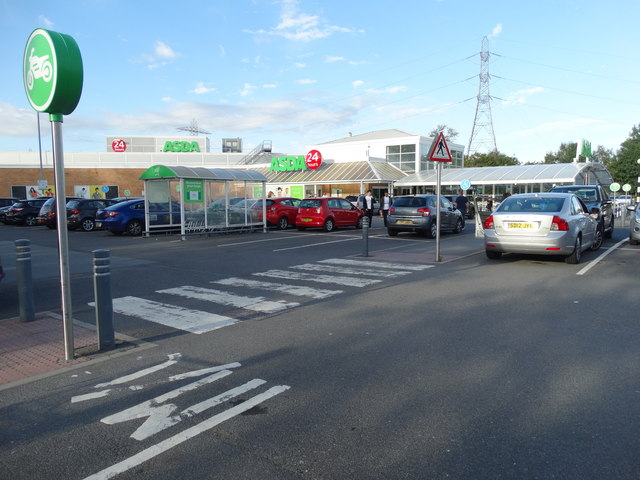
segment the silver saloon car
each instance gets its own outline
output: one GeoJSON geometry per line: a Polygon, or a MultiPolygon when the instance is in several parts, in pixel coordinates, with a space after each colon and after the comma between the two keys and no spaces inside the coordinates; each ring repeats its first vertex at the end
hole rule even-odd
{"type": "Polygon", "coordinates": [[[636,204],[631,206],[627,206],[627,210],[632,214],[631,218],[629,236],[629,243],[632,245],[638,245],[640,242],[640,210],[636,204]]]}
{"type": "Polygon", "coordinates": [[[513,195],[504,200],[484,223],[484,239],[486,256],[491,259],[499,259],[503,253],[510,253],[563,256],[568,264],[576,264],[580,262],[582,252],[587,249],[596,250],[602,245],[604,233],[597,219],[599,213],[597,207],[590,211],[584,202],[573,193],[532,193],[513,195]]]}

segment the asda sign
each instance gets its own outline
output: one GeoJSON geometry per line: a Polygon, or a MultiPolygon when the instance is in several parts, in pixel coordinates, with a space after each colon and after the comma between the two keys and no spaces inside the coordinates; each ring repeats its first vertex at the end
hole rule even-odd
{"type": "Polygon", "coordinates": [[[315,170],[315,169],[319,168],[322,162],[322,156],[320,152],[316,150],[312,150],[305,156],[300,155],[296,156],[274,157],[271,162],[270,172],[301,171],[309,169],[315,170]]]}
{"type": "Polygon", "coordinates": [[[195,141],[191,142],[183,141],[166,141],[164,147],[162,151],[165,152],[200,152],[199,144],[195,141]]]}

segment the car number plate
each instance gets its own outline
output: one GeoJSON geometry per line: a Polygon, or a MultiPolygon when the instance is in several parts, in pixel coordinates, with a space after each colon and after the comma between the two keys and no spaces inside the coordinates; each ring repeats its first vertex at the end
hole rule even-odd
{"type": "Polygon", "coordinates": [[[410,220],[397,220],[396,224],[409,225],[410,225],[414,223],[410,220]]]}
{"type": "Polygon", "coordinates": [[[510,229],[529,229],[533,228],[532,224],[531,223],[519,222],[511,222],[508,224],[510,229]]]}
{"type": "Polygon", "coordinates": [[[95,227],[97,228],[101,228],[102,226],[102,222],[98,221],[95,222],[95,227]]]}
{"type": "Polygon", "coordinates": [[[302,220],[301,218],[302,222],[310,222],[313,220],[310,218],[302,218],[302,220]]]}

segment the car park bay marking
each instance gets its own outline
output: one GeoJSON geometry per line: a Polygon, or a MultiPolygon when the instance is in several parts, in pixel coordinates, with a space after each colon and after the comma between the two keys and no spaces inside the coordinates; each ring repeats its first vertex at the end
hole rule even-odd
{"type": "Polygon", "coordinates": [[[253,275],[277,278],[283,278],[289,280],[299,280],[341,285],[356,287],[363,287],[381,282],[381,280],[326,275],[318,275],[310,273],[295,272],[284,270],[270,270],[265,272],[253,273],[253,275]]]}
{"type": "Polygon", "coordinates": [[[269,290],[296,296],[310,297],[316,299],[324,299],[344,292],[342,290],[330,290],[314,288],[298,285],[277,283],[248,279],[243,279],[234,277],[212,281],[210,282],[213,283],[230,286],[269,290]]]}
{"type": "Polygon", "coordinates": [[[181,287],[159,290],[156,292],[162,294],[166,293],[201,300],[232,306],[263,313],[276,313],[291,308],[301,305],[296,302],[286,302],[282,300],[274,301],[269,301],[262,297],[250,297],[234,295],[230,293],[218,290],[192,286],[183,286],[181,287]]]}
{"type": "Polygon", "coordinates": [[[113,299],[113,311],[120,314],[138,317],[142,319],[178,329],[184,330],[192,333],[201,334],[220,328],[237,323],[238,320],[228,317],[211,313],[175,306],[174,305],[156,302],[136,297],[128,296],[119,298],[113,299]]]}
{"type": "Polygon", "coordinates": [[[609,248],[601,254],[599,256],[576,273],[576,275],[583,275],[589,271],[593,267],[598,263],[605,257],[611,253],[625,243],[628,242],[628,238],[624,238],[624,239],[620,241],[616,244],[609,248]]]}
{"type": "Polygon", "coordinates": [[[374,261],[343,259],[333,258],[335,259],[327,259],[319,261],[318,263],[325,263],[341,265],[347,265],[372,267],[383,268],[389,268],[402,270],[419,271],[435,267],[431,265],[413,264],[395,263],[374,261]]]}
{"type": "Polygon", "coordinates": [[[358,237],[349,237],[351,238],[346,238],[344,239],[325,242],[321,242],[312,244],[308,244],[292,247],[283,248],[279,249],[274,249],[273,252],[277,252],[297,249],[313,247],[320,245],[324,245],[334,243],[338,243],[342,242],[358,240],[358,237]]]}
{"type": "Polygon", "coordinates": [[[406,271],[376,270],[368,268],[363,268],[343,266],[312,264],[302,264],[300,265],[291,266],[292,269],[312,271],[320,271],[326,273],[334,273],[352,275],[368,275],[384,277],[395,277],[405,275],[412,272],[406,271]]]}

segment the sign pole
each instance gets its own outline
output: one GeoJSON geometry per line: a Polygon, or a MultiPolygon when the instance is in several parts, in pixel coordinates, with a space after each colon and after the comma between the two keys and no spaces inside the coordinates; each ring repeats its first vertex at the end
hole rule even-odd
{"type": "Polygon", "coordinates": [[[68,235],[66,212],[66,193],[64,175],[64,162],[62,128],[63,116],[58,114],[50,114],[50,120],[52,127],[55,185],[56,197],[56,219],[58,239],[61,294],[61,301],[63,324],[65,358],[66,362],[74,359],[74,345],[70,283],[68,235]]]}
{"type": "Polygon", "coordinates": [[[441,175],[442,163],[438,161],[436,165],[437,178],[437,182],[436,189],[437,193],[436,198],[436,224],[437,228],[436,235],[436,244],[435,261],[436,263],[441,261],[440,250],[440,237],[441,215],[441,175]]]}

